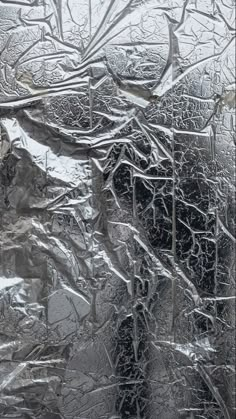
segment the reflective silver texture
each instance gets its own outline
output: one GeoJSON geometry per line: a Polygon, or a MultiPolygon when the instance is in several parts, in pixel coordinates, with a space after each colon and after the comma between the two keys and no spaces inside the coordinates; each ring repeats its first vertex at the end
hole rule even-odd
{"type": "Polygon", "coordinates": [[[235,311],[235,29],[235,0],[0,0],[0,217],[0,258],[0,419],[234,419],[235,311]]]}

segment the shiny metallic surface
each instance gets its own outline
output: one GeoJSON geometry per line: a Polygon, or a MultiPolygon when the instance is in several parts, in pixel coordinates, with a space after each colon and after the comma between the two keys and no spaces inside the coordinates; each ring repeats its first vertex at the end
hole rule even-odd
{"type": "Polygon", "coordinates": [[[235,133],[235,0],[0,0],[0,279],[0,419],[234,419],[235,412],[235,133]]]}

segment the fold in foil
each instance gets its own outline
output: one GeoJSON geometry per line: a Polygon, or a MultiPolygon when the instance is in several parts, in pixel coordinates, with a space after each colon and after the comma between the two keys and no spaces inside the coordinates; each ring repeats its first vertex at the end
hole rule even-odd
{"type": "Polygon", "coordinates": [[[235,110],[235,0],[21,0],[20,0],[0,0],[0,215],[1,219],[0,234],[0,419],[234,419],[235,361],[235,110]]]}

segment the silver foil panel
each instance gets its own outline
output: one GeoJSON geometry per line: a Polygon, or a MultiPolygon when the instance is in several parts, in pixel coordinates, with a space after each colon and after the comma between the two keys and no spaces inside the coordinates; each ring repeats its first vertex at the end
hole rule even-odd
{"type": "Polygon", "coordinates": [[[234,419],[235,409],[235,114],[235,0],[0,0],[0,323],[0,419],[234,419]]]}

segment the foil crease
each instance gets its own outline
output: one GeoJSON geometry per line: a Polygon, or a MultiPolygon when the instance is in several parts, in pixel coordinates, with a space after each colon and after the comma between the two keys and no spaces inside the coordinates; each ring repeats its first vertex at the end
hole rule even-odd
{"type": "Polygon", "coordinates": [[[0,0],[0,259],[0,419],[234,419],[235,409],[235,142],[235,0],[6,0],[0,0]]]}

